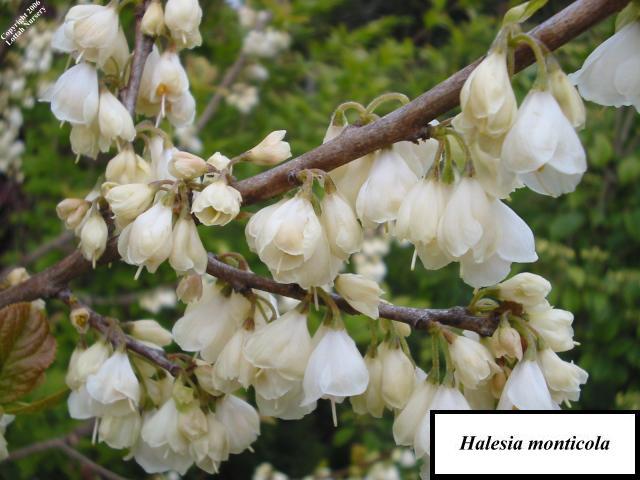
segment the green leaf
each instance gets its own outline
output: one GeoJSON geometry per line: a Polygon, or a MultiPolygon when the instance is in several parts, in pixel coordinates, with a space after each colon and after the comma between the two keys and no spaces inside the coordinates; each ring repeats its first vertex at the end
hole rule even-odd
{"type": "Polygon", "coordinates": [[[37,413],[51,406],[55,405],[66,396],[69,391],[70,390],[66,387],[50,395],[30,403],[20,402],[3,407],[4,413],[13,415],[37,413]]]}
{"type": "Polygon", "coordinates": [[[43,378],[45,369],[54,361],[56,346],[56,342],[49,330],[49,325],[43,313],[39,311],[32,311],[30,303],[20,303],[5,307],[0,312],[0,405],[13,402],[30,392],[43,378]]]}
{"type": "Polygon", "coordinates": [[[518,5],[508,10],[504,17],[503,26],[506,25],[521,23],[528,19],[547,3],[548,0],[532,0],[519,5],[518,5]]]}

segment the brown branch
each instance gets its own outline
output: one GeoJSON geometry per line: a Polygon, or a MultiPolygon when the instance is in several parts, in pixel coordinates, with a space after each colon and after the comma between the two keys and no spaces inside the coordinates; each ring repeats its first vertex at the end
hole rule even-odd
{"type": "MultiPolygon", "coordinates": [[[[291,189],[295,184],[295,174],[301,170],[314,168],[329,171],[371,152],[403,140],[413,141],[425,137],[427,123],[459,105],[459,93],[465,80],[482,59],[478,59],[403,107],[370,124],[346,129],[340,136],[288,162],[252,177],[238,182],[233,185],[242,195],[244,205],[273,197],[291,189]]],[[[623,8],[630,0],[578,0],[529,32],[541,41],[551,50],[555,50],[610,15],[623,8]]],[[[533,53],[523,44],[516,51],[516,71],[520,71],[534,62],[533,53]]]]}
{"type": "MultiPolygon", "coordinates": [[[[89,320],[91,327],[105,335],[108,340],[117,346],[122,340],[122,336],[120,336],[112,329],[114,320],[106,318],[93,310],[75,297],[69,289],[62,289],[56,296],[72,309],[84,307],[88,310],[90,315],[89,320]]],[[[158,349],[149,347],[125,334],[124,339],[127,349],[149,360],[156,365],[166,370],[174,376],[178,374],[181,370],[180,366],[170,361],[167,357],[163,349],[158,349]]]]}
{"type": "MultiPolygon", "coordinates": [[[[429,121],[456,106],[460,89],[466,78],[476,65],[476,61],[408,104],[375,122],[361,127],[350,128],[337,138],[285,164],[235,184],[241,193],[245,205],[272,197],[292,188],[291,174],[307,168],[330,170],[391,143],[403,140],[414,140],[425,135],[425,126],[429,121]]],[[[578,0],[530,32],[552,49],[557,48],[608,16],[624,7],[630,0],[578,0]]],[[[79,252],[75,252],[63,260],[19,285],[0,292],[0,308],[12,303],[54,297],[67,286],[68,282],[91,269],[90,263],[84,260],[79,252]]],[[[386,312],[394,319],[423,323],[434,320],[434,316],[461,326],[473,324],[474,320],[466,318],[463,311],[450,309],[438,311],[394,307],[394,312],[386,312]],[[415,316],[422,316],[423,320],[415,320],[415,316]]],[[[532,63],[533,55],[529,50],[519,48],[516,55],[516,64],[518,71],[532,63]]],[[[117,259],[116,239],[112,239],[99,263],[107,263],[117,259]]],[[[384,306],[383,311],[391,306],[384,306]]]]}
{"type": "MultiPolygon", "coordinates": [[[[216,89],[215,93],[209,101],[202,113],[195,123],[194,128],[195,134],[200,132],[216,113],[221,103],[225,93],[235,81],[246,64],[248,57],[242,50],[238,55],[234,63],[227,69],[221,82],[216,89]]],[[[261,31],[266,27],[272,16],[266,14],[255,27],[254,30],[261,31]]]]}
{"type": "MultiPolygon", "coordinates": [[[[473,315],[465,307],[454,307],[446,309],[425,309],[397,306],[381,302],[379,306],[379,313],[381,317],[405,323],[416,329],[427,329],[436,322],[455,327],[473,331],[484,336],[492,335],[498,324],[498,316],[481,317],[473,315]]],[[[271,279],[259,276],[251,272],[235,268],[219,260],[214,254],[209,254],[207,273],[227,282],[237,291],[246,291],[250,289],[256,289],[300,300],[307,296],[307,291],[296,284],[282,284],[271,279]]],[[[339,295],[333,294],[332,297],[340,309],[349,314],[359,314],[339,295]]]]}
{"type": "Polygon", "coordinates": [[[6,462],[17,461],[26,457],[53,449],[58,449],[65,453],[66,455],[82,464],[83,466],[97,475],[108,480],[125,480],[123,477],[113,472],[98,464],[74,448],[73,446],[78,443],[80,437],[88,435],[93,431],[93,422],[86,422],[68,434],[64,436],[35,443],[13,451],[4,461],[6,462]]]}
{"type": "Polygon", "coordinates": [[[131,65],[131,69],[127,85],[121,92],[121,99],[124,105],[133,118],[135,115],[135,109],[137,97],[139,91],[142,75],[147,58],[151,51],[154,42],[154,38],[146,35],[141,31],[141,20],[151,0],[145,0],[139,4],[136,10],[135,20],[136,24],[135,31],[135,45],[131,65]]]}

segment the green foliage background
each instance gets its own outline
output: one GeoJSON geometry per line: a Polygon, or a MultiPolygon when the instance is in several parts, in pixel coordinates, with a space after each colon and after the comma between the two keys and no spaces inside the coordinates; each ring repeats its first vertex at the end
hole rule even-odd
{"type": "MultiPolygon", "coordinates": [[[[292,35],[292,48],[276,60],[265,62],[271,76],[261,88],[259,105],[250,115],[243,115],[224,103],[202,134],[206,157],[217,150],[231,156],[246,150],[271,130],[286,129],[295,155],[319,145],[334,106],[346,100],[365,102],[386,91],[400,91],[414,98],[485,52],[498,28],[501,15],[513,1],[438,0],[390,2],[382,0],[268,0],[252,5],[266,7],[275,13],[274,24],[292,35]]],[[[526,269],[547,276],[554,285],[551,303],[574,312],[576,339],[583,344],[567,355],[591,374],[576,408],[593,409],[636,408],[640,405],[640,359],[638,315],[640,302],[640,181],[640,118],[633,108],[613,109],[589,104],[587,127],[580,135],[588,152],[589,170],[575,193],[554,200],[523,189],[513,195],[512,206],[534,231],[540,260],[534,265],[514,266],[513,272],[526,269]]],[[[24,179],[18,194],[1,206],[0,257],[3,266],[19,262],[20,257],[60,234],[63,228],[55,214],[55,205],[62,197],[82,197],[90,190],[109,157],[74,164],[68,141],[68,127],[59,128],[46,103],[24,112],[24,179]]],[[[339,469],[358,462],[366,452],[388,453],[394,448],[389,414],[382,420],[357,417],[345,407],[339,409],[340,428],[333,430],[327,405],[321,404],[316,412],[301,421],[263,424],[263,433],[255,447],[256,452],[235,456],[223,466],[221,478],[249,478],[255,466],[264,460],[297,479],[323,464],[339,469]]],[[[201,1],[205,13],[202,27],[204,46],[182,55],[190,69],[193,91],[201,111],[227,67],[234,61],[243,39],[234,11],[221,0],[201,1]]],[[[459,280],[456,265],[434,272],[408,270],[412,251],[394,244],[386,262],[389,270],[384,287],[391,302],[417,306],[446,306],[467,303],[472,290],[459,280]]],[[[108,300],[131,292],[176,282],[171,269],[162,267],[157,275],[143,274],[137,282],[133,278],[134,268],[118,263],[74,282],[77,294],[99,301],[101,313],[127,319],[150,317],[139,305],[113,306],[108,300]]],[[[19,417],[7,430],[10,449],[68,433],[79,424],[68,418],[64,402],[44,412],[19,417]]],[[[0,478],[88,478],[61,453],[53,450],[10,464],[0,464],[0,478]]],[[[63,384],[65,367],[78,336],[68,323],[66,310],[56,302],[48,302],[48,312],[59,344],[57,358],[45,381],[30,397],[36,399],[56,391],[63,384]]],[[[593,48],[614,32],[611,19],[559,50],[558,57],[567,72],[575,71],[593,48]]],[[[215,252],[238,251],[247,255],[258,273],[267,273],[248,252],[241,225],[200,230],[208,249],[215,252]]],[[[127,477],[144,478],[144,473],[132,462],[121,462],[121,453],[81,438],[78,448],[96,461],[127,477]]],[[[427,367],[427,340],[418,331],[409,339],[417,363],[427,367]]],[[[520,98],[532,83],[536,72],[531,68],[516,76],[515,84],[520,98]]],[[[566,6],[568,1],[552,1],[529,22],[535,24],[566,6]]],[[[60,250],[40,258],[29,270],[38,272],[62,257],[60,250]]],[[[349,329],[356,338],[366,339],[365,319],[350,319],[349,329]]],[[[0,6],[3,29],[15,15],[16,1],[0,6]]],[[[50,17],[65,14],[67,1],[47,1],[50,17]]],[[[181,312],[165,309],[157,318],[169,327],[181,312]]],[[[65,59],[59,57],[49,75],[52,80],[63,70],[65,59]]],[[[187,478],[203,478],[207,475],[192,468],[187,478]]],[[[255,173],[254,166],[236,172],[241,177],[255,173]]],[[[416,471],[405,470],[404,478],[416,478],[416,471]]],[[[8,179],[2,178],[0,188],[8,188],[8,179]]]]}

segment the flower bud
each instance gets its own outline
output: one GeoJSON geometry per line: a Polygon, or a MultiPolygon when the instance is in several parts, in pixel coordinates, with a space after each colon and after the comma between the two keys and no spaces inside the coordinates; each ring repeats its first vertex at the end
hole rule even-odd
{"type": "Polygon", "coordinates": [[[269,166],[275,165],[291,157],[291,152],[289,143],[282,140],[286,134],[286,130],[278,130],[270,133],[257,145],[247,152],[247,156],[250,161],[258,165],[269,166]]]}
{"type": "Polygon", "coordinates": [[[549,76],[551,91],[565,116],[567,117],[574,128],[579,129],[584,128],[586,117],[586,113],[584,104],[577,90],[573,85],[568,77],[557,64],[550,69],[549,76]]]}
{"type": "Polygon", "coordinates": [[[345,260],[353,253],[359,251],[363,240],[363,236],[362,229],[352,208],[340,193],[336,191],[331,192],[327,189],[321,203],[321,211],[322,209],[321,221],[326,231],[332,253],[339,258],[345,260]]]}
{"type": "Polygon", "coordinates": [[[78,372],[79,363],[81,356],[85,349],[80,347],[76,347],[73,351],[70,358],[67,370],[65,377],[65,382],[68,387],[73,390],[79,389],[84,383],[84,379],[80,378],[78,372]]]}
{"type": "Polygon", "coordinates": [[[211,165],[218,170],[221,171],[227,168],[230,163],[230,159],[224,155],[219,152],[215,152],[206,162],[211,165]]]}
{"type": "Polygon", "coordinates": [[[364,314],[373,319],[377,319],[379,315],[378,308],[380,301],[380,296],[383,292],[380,288],[377,283],[360,275],[354,274],[341,274],[336,278],[335,283],[336,291],[356,310],[364,314]]]}
{"type": "Polygon", "coordinates": [[[206,269],[208,260],[206,251],[199,236],[197,228],[191,216],[181,216],[176,222],[173,230],[172,251],[169,259],[170,265],[179,273],[194,272],[203,275],[206,269]]]}
{"type": "Polygon", "coordinates": [[[112,211],[120,224],[130,222],[149,208],[154,199],[155,189],[144,183],[129,183],[131,184],[119,185],[110,188],[105,197],[110,206],[112,211]]]}
{"type": "Polygon", "coordinates": [[[483,134],[498,137],[505,134],[514,123],[517,110],[517,102],[512,88],[507,65],[507,55],[506,48],[497,49],[489,52],[485,58],[471,73],[463,86],[460,95],[460,103],[463,115],[483,134]]]}
{"type": "Polygon", "coordinates": [[[65,222],[66,229],[72,230],[79,226],[91,205],[90,202],[83,199],[67,198],[58,203],[56,210],[58,217],[65,222]]]}
{"type": "Polygon", "coordinates": [[[107,88],[102,88],[100,94],[98,117],[98,122],[100,134],[100,147],[102,151],[108,151],[112,141],[118,138],[125,141],[133,141],[136,135],[136,131],[130,114],[121,102],[107,88]]]}
{"type": "Polygon", "coordinates": [[[17,285],[31,278],[27,271],[24,267],[19,267],[11,270],[7,275],[4,280],[8,285],[10,287],[17,285]]]}
{"type": "Polygon", "coordinates": [[[202,176],[208,171],[208,164],[200,157],[184,151],[175,151],[169,164],[169,172],[177,178],[187,180],[202,176]]]}
{"type": "Polygon", "coordinates": [[[108,237],[108,228],[104,219],[98,210],[94,209],[82,227],[80,235],[80,248],[85,259],[92,262],[94,268],[97,261],[105,250],[108,237]]]}
{"type": "Polygon", "coordinates": [[[203,291],[202,277],[197,274],[191,274],[183,277],[180,281],[176,290],[177,297],[184,303],[190,303],[198,300],[201,298],[203,291]]]}
{"type": "Polygon", "coordinates": [[[105,176],[107,181],[120,184],[139,183],[146,183],[151,171],[149,164],[141,157],[135,153],[132,146],[128,145],[118,154],[109,161],[106,168],[105,176]]]}
{"type": "Polygon", "coordinates": [[[77,378],[79,382],[85,382],[88,376],[98,371],[98,370],[108,358],[110,353],[110,348],[103,341],[98,341],[85,350],[82,351],[79,355],[77,363],[77,378]]]}
{"type": "Polygon", "coordinates": [[[70,319],[71,323],[76,329],[80,334],[84,334],[89,330],[90,311],[85,307],[80,307],[78,308],[74,308],[70,313],[70,319]]]}
{"type": "Polygon", "coordinates": [[[517,331],[507,323],[502,323],[490,338],[487,339],[487,343],[495,358],[507,356],[513,359],[522,360],[523,353],[520,335],[517,331]]]}
{"type": "Polygon", "coordinates": [[[539,275],[527,272],[523,272],[503,282],[498,285],[500,298],[506,300],[522,304],[526,308],[535,306],[545,302],[545,298],[551,290],[551,283],[539,275]]]}
{"type": "Polygon", "coordinates": [[[158,0],[152,0],[147,9],[141,21],[141,31],[145,34],[151,36],[157,36],[161,35],[165,27],[164,18],[164,14],[161,2],[158,0]]]}
{"type": "Polygon", "coordinates": [[[129,323],[129,333],[135,338],[155,344],[161,347],[171,344],[173,339],[171,333],[160,325],[157,321],[150,319],[144,319],[135,321],[129,323]]]}

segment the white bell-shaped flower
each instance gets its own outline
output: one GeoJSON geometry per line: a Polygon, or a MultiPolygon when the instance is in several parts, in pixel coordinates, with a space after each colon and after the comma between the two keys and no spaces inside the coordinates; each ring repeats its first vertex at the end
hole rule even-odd
{"type": "Polygon", "coordinates": [[[572,362],[567,362],[563,360],[554,352],[548,348],[538,352],[538,361],[550,390],[552,398],[556,403],[560,404],[564,402],[578,401],[580,394],[580,385],[586,383],[588,379],[588,373],[584,370],[572,362]]]}
{"type": "Polygon", "coordinates": [[[578,184],[587,168],[585,151],[573,127],[550,91],[533,89],[528,94],[522,104],[513,127],[506,136],[502,149],[502,158],[507,168],[519,174],[521,181],[527,186],[538,193],[556,197],[562,194],[572,192],[578,184]]]}
{"type": "Polygon", "coordinates": [[[507,280],[502,282],[497,286],[499,290],[499,296],[502,300],[506,300],[522,304],[525,308],[530,309],[540,305],[546,305],[546,297],[549,293],[552,287],[550,282],[541,276],[528,272],[524,272],[516,275],[507,280]]]}
{"type": "Polygon", "coordinates": [[[245,231],[249,247],[258,254],[260,258],[268,267],[276,280],[285,283],[297,283],[306,288],[323,285],[332,281],[341,265],[341,260],[331,254],[324,229],[310,202],[303,193],[299,192],[295,197],[281,201],[256,213],[248,223],[245,231]]]}
{"type": "Polygon", "coordinates": [[[284,377],[276,369],[259,369],[254,378],[253,384],[256,394],[267,400],[277,401],[278,399],[283,397],[296,387],[301,382],[298,380],[292,380],[284,377]]]}
{"type": "Polygon", "coordinates": [[[117,139],[129,142],[133,141],[136,135],[136,131],[131,116],[122,103],[106,88],[102,88],[99,99],[98,122],[100,133],[100,138],[99,142],[100,150],[104,152],[108,151],[113,141],[117,139]]]}
{"type": "Polygon", "coordinates": [[[195,223],[191,217],[182,215],[176,222],[173,229],[172,240],[172,250],[169,259],[170,264],[174,270],[179,273],[195,272],[202,275],[206,270],[208,260],[207,253],[202,243],[195,223]]]}
{"type": "Polygon", "coordinates": [[[414,186],[418,179],[414,172],[409,167],[404,159],[394,149],[385,149],[375,152],[375,157],[367,178],[360,189],[356,201],[356,213],[366,227],[395,220],[402,202],[410,189],[414,186]]]}
{"type": "Polygon", "coordinates": [[[87,125],[81,124],[71,124],[70,138],[71,148],[74,154],[78,156],[86,156],[95,160],[100,150],[100,137],[97,119],[95,119],[92,123],[87,125]]]}
{"type": "Polygon", "coordinates": [[[471,177],[464,177],[458,182],[451,195],[442,215],[438,228],[438,244],[445,254],[455,258],[459,258],[471,251],[475,260],[482,261],[494,252],[497,240],[496,233],[496,220],[493,214],[492,201],[486,194],[477,180],[471,177]]]}
{"type": "MultiPolygon", "coordinates": [[[[489,236],[490,241],[493,245],[492,249],[488,248],[484,258],[478,259],[476,255],[477,250],[468,253],[460,259],[461,265],[461,276],[466,283],[477,288],[496,284],[507,276],[512,262],[526,263],[536,261],[538,257],[535,251],[535,243],[533,233],[527,224],[512,210],[500,201],[496,200],[491,205],[491,210],[494,221],[494,230],[485,232],[485,236],[489,236]]],[[[484,239],[479,243],[487,245],[488,241],[484,239]]]]}
{"type": "Polygon", "coordinates": [[[381,418],[384,412],[385,404],[382,394],[383,366],[380,354],[376,351],[368,351],[364,358],[369,374],[369,382],[364,393],[349,398],[355,413],[363,415],[368,414],[376,418],[381,418]]]}
{"type": "Polygon", "coordinates": [[[161,200],[156,203],[147,211],[137,217],[135,221],[125,227],[118,239],[118,252],[126,263],[139,266],[138,275],[142,267],[146,267],[149,272],[154,273],[157,269],[169,256],[172,250],[172,224],[173,214],[172,207],[164,204],[161,200]]]}
{"type": "Polygon", "coordinates": [[[152,410],[145,413],[140,437],[130,455],[149,474],[166,472],[172,470],[184,475],[194,461],[186,450],[179,454],[170,447],[167,434],[173,436],[178,435],[177,428],[177,409],[167,401],[159,410],[152,410]],[[151,445],[146,439],[151,439],[151,445]],[[162,414],[158,413],[163,410],[162,414]]]}
{"type": "Polygon", "coordinates": [[[535,309],[527,311],[527,316],[529,323],[542,338],[548,347],[557,352],[564,352],[572,349],[576,343],[573,339],[574,332],[572,326],[574,317],[572,313],[565,310],[553,308],[550,305],[546,304],[535,309]]]}
{"type": "Polygon", "coordinates": [[[335,281],[335,290],[346,300],[349,305],[359,312],[373,319],[377,319],[379,316],[378,308],[380,303],[380,297],[384,292],[375,281],[366,278],[361,275],[355,274],[339,274],[335,281]]]}
{"type": "Polygon", "coordinates": [[[240,207],[242,200],[241,194],[235,189],[227,184],[226,180],[220,178],[215,180],[207,186],[201,192],[194,194],[194,200],[192,206],[192,211],[203,224],[208,226],[217,225],[225,225],[235,218],[240,211],[240,207]]]}
{"type": "Polygon", "coordinates": [[[238,454],[249,448],[260,434],[260,420],[257,412],[252,406],[243,400],[233,395],[226,395],[216,401],[216,418],[223,424],[227,431],[229,442],[229,452],[233,454],[238,454]]]}
{"type": "Polygon", "coordinates": [[[550,395],[549,389],[539,365],[535,360],[531,360],[525,359],[517,364],[509,376],[505,385],[497,407],[500,410],[510,410],[514,409],[523,410],[557,410],[559,408],[550,395]]]}
{"type": "Polygon", "coordinates": [[[132,221],[149,208],[153,201],[156,190],[144,183],[132,183],[130,184],[118,185],[109,189],[105,197],[111,209],[119,224],[125,226],[132,221]]]}
{"type": "MultiPolygon", "coordinates": [[[[112,56],[121,61],[122,53],[118,51],[121,49],[122,40],[124,36],[120,27],[117,8],[117,2],[111,2],[105,6],[97,5],[78,5],[71,8],[65,17],[65,21],[56,31],[52,40],[52,47],[57,50],[75,54],[78,60],[83,59],[95,62],[101,67],[106,67],[108,61],[112,56]]],[[[124,63],[118,62],[119,69],[123,67],[124,63]]],[[[126,44],[126,38],[124,38],[124,44],[127,49],[126,44]]]]}
{"type": "Polygon", "coordinates": [[[97,71],[92,65],[82,62],[70,68],[59,77],[53,86],[45,92],[41,100],[50,102],[52,112],[58,120],[86,126],[90,125],[97,118],[99,105],[99,92],[97,71]]]}
{"type": "Polygon", "coordinates": [[[217,418],[216,413],[210,412],[206,415],[207,427],[207,434],[194,441],[190,446],[190,452],[195,461],[197,466],[208,473],[213,474],[218,472],[218,465],[229,458],[229,436],[225,427],[217,418]]]}
{"type": "Polygon", "coordinates": [[[451,262],[452,258],[442,250],[437,240],[438,236],[438,228],[452,190],[450,186],[430,178],[418,181],[408,193],[403,201],[398,214],[395,233],[398,238],[410,241],[416,247],[416,251],[426,269],[439,269],[451,262]]]}
{"type": "Polygon", "coordinates": [[[343,327],[336,328],[321,326],[316,335],[319,339],[310,357],[304,374],[303,385],[305,397],[301,405],[306,405],[314,402],[321,398],[327,398],[331,400],[334,418],[334,425],[338,422],[335,413],[335,402],[341,403],[346,397],[359,395],[366,390],[369,380],[369,374],[365,363],[353,340],[343,327]]]}
{"type": "Polygon", "coordinates": [[[414,389],[406,405],[396,416],[393,425],[393,436],[397,445],[412,446],[421,420],[428,410],[431,402],[436,391],[436,385],[423,379],[416,382],[414,389]]]}
{"type": "Polygon", "coordinates": [[[179,420],[180,412],[174,399],[171,396],[159,409],[149,416],[144,419],[141,434],[142,438],[150,447],[160,449],[162,455],[166,456],[172,453],[183,456],[188,456],[189,441],[179,428],[179,420]]]}
{"type": "Polygon", "coordinates": [[[143,319],[134,321],[128,323],[128,331],[133,337],[146,342],[150,342],[158,346],[163,347],[172,343],[173,338],[170,332],[159,324],[157,321],[150,319],[143,319]]]}
{"type": "Polygon", "coordinates": [[[272,322],[256,330],[247,341],[244,347],[244,353],[251,363],[259,368],[276,369],[280,375],[291,380],[299,380],[303,378],[305,369],[312,348],[311,339],[308,328],[306,315],[293,308],[272,322]]]}
{"type": "Polygon", "coordinates": [[[449,346],[449,350],[453,364],[455,369],[454,373],[457,380],[463,384],[466,388],[477,389],[479,385],[487,381],[493,373],[499,369],[489,351],[479,342],[461,335],[456,335],[453,341],[449,346]]]}
{"type": "Polygon", "coordinates": [[[226,344],[217,358],[212,372],[214,385],[217,390],[227,393],[231,393],[242,387],[246,389],[253,383],[257,370],[254,364],[250,362],[244,352],[246,343],[253,336],[253,332],[244,328],[240,328],[233,335],[226,344]]]}
{"type": "Polygon", "coordinates": [[[84,258],[92,263],[95,269],[96,263],[105,250],[108,237],[108,228],[104,219],[98,210],[95,207],[85,220],[80,232],[80,248],[84,258]]]}
{"type": "Polygon", "coordinates": [[[87,391],[93,399],[103,404],[109,404],[114,403],[120,400],[126,400],[135,406],[139,404],[141,392],[140,385],[131,365],[128,355],[125,352],[117,351],[104,362],[98,371],[87,378],[87,391]]]}
{"type": "Polygon", "coordinates": [[[498,151],[495,154],[485,151],[478,141],[472,141],[469,145],[469,149],[473,166],[475,171],[475,177],[488,195],[500,199],[507,198],[514,191],[518,188],[523,186],[516,173],[507,169],[504,162],[500,157],[501,144],[494,149],[498,151]]]}
{"type": "Polygon", "coordinates": [[[304,406],[300,406],[304,397],[304,393],[301,380],[294,384],[285,394],[274,399],[266,399],[256,391],[256,404],[261,415],[268,416],[285,420],[299,420],[316,409],[317,401],[304,406]]]}
{"type": "Polygon", "coordinates": [[[426,413],[420,422],[416,431],[413,443],[417,459],[431,454],[430,431],[430,412],[433,410],[472,410],[462,393],[456,388],[441,385],[436,388],[426,413]]]}
{"type": "Polygon", "coordinates": [[[117,449],[130,448],[136,443],[140,434],[142,424],[142,420],[137,410],[123,416],[106,416],[101,418],[98,433],[98,440],[104,442],[112,448],[117,449]]]}
{"type": "Polygon", "coordinates": [[[321,221],[324,227],[329,241],[332,254],[343,260],[347,260],[350,255],[360,250],[362,244],[363,236],[362,229],[352,208],[339,192],[326,189],[325,194],[321,202],[321,221]]]}
{"type": "Polygon", "coordinates": [[[503,135],[510,129],[514,122],[517,110],[517,102],[512,88],[507,65],[507,48],[496,48],[489,52],[485,59],[474,69],[465,82],[460,93],[460,103],[463,116],[479,130],[485,134],[495,137],[503,135]]]}
{"type": "Polygon", "coordinates": [[[199,4],[198,0],[167,0],[165,7],[165,22],[171,34],[172,38],[180,48],[192,48],[201,45],[202,39],[199,31],[199,27],[202,16],[202,10],[199,4]]]}
{"type": "Polygon", "coordinates": [[[619,107],[625,105],[634,105],[636,110],[640,110],[640,83],[636,73],[640,67],[640,52],[637,47],[640,42],[640,21],[635,20],[629,23],[600,45],[588,56],[581,69],[571,75],[570,78],[577,87],[583,98],[601,105],[619,107]]]}
{"type": "Polygon", "coordinates": [[[222,284],[209,285],[205,284],[202,297],[188,305],[183,316],[174,323],[172,332],[176,343],[185,351],[194,352],[201,351],[204,359],[213,362],[217,357],[235,332],[245,320],[250,310],[250,302],[242,295],[233,292],[226,296],[222,291],[222,284]],[[212,321],[212,312],[216,312],[214,321],[212,321]]]}
{"type": "Polygon", "coordinates": [[[382,366],[381,391],[382,397],[386,405],[391,409],[403,409],[406,405],[413,391],[415,380],[414,367],[411,360],[399,346],[386,343],[385,341],[378,349],[382,366]]]}

